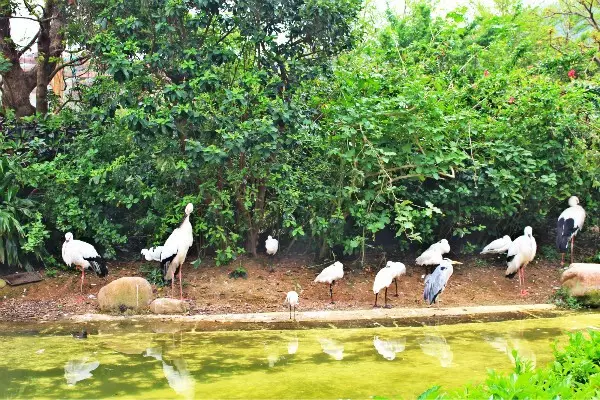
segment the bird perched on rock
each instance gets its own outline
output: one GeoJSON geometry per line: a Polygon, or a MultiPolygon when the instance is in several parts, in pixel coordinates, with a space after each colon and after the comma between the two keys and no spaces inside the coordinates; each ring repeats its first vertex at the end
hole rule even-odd
{"type": "Polygon", "coordinates": [[[335,263],[323,269],[321,273],[315,278],[314,282],[324,283],[328,283],[330,290],[331,304],[334,304],[333,297],[333,286],[335,283],[335,281],[340,279],[344,276],[343,265],[341,262],[337,261],[335,263]]]}
{"type": "Polygon", "coordinates": [[[480,254],[499,254],[506,253],[509,247],[512,242],[510,236],[506,235],[501,238],[497,239],[493,241],[483,248],[480,254]]]}
{"type": "MultiPolygon", "coordinates": [[[[507,269],[505,273],[505,276],[511,279],[518,273],[519,275],[519,284],[521,288],[524,285],[525,281],[524,267],[535,258],[537,246],[535,239],[532,234],[532,228],[528,225],[524,230],[524,234],[513,241],[509,247],[507,254],[507,269]]],[[[526,295],[527,291],[522,288],[521,291],[521,295],[526,295]]]]}
{"type": "Polygon", "coordinates": [[[566,253],[570,240],[571,244],[571,263],[574,262],[573,252],[574,248],[574,241],[575,237],[582,228],[586,215],[585,210],[579,204],[579,199],[575,196],[571,196],[568,201],[569,207],[562,212],[559,217],[557,222],[556,241],[556,245],[561,255],[561,267],[564,263],[564,254],[566,253]]]}
{"type": "Polygon", "coordinates": [[[65,263],[69,266],[73,264],[77,267],[80,268],[82,273],[81,278],[80,291],[83,292],[83,283],[86,269],[89,269],[93,271],[100,277],[105,277],[108,273],[108,269],[105,261],[91,244],[83,241],[73,239],[73,234],[69,232],[65,234],[65,241],[62,247],[62,256],[65,263]]]}
{"type": "Polygon", "coordinates": [[[444,254],[450,252],[450,245],[446,239],[443,239],[438,242],[433,244],[424,252],[419,256],[416,260],[417,265],[421,265],[425,266],[425,273],[428,274],[431,268],[438,265],[442,262],[444,254]]]}
{"type": "Polygon", "coordinates": [[[285,304],[289,305],[290,313],[290,319],[292,319],[292,309],[293,307],[294,315],[294,321],[295,319],[295,314],[296,308],[299,303],[299,296],[297,292],[295,291],[291,291],[287,293],[286,298],[284,304],[285,304]]]}
{"type": "Polygon", "coordinates": [[[445,258],[444,258],[434,271],[434,272],[426,277],[423,297],[430,305],[436,301],[445,288],[453,272],[453,264],[462,264],[462,263],[445,258]]]}
{"type": "Polygon", "coordinates": [[[180,226],[174,230],[168,238],[163,247],[160,257],[164,278],[166,282],[171,282],[172,290],[172,296],[174,289],[174,282],[175,275],[179,275],[180,291],[180,298],[183,299],[182,288],[182,267],[189,249],[193,243],[193,233],[192,226],[190,222],[190,215],[193,211],[193,207],[192,203],[188,203],[185,208],[185,216],[180,226]]]}

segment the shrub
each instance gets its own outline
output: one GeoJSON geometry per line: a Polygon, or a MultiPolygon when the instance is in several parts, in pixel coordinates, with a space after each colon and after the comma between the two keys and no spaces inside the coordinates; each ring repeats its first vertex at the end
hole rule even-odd
{"type": "Polygon", "coordinates": [[[240,278],[247,279],[247,270],[243,267],[241,266],[237,268],[229,273],[229,278],[237,279],[240,278]]]}

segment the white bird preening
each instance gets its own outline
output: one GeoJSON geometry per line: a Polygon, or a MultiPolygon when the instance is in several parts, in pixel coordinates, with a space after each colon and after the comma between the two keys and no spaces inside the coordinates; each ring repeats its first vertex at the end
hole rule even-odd
{"type": "Polygon", "coordinates": [[[341,262],[337,261],[335,263],[323,269],[321,273],[315,278],[314,282],[323,283],[328,283],[330,290],[331,304],[334,304],[333,297],[333,286],[335,283],[335,281],[340,279],[344,276],[343,265],[341,262]]]}
{"type": "Polygon", "coordinates": [[[443,259],[443,255],[450,252],[450,247],[449,242],[445,239],[443,239],[438,242],[433,244],[416,259],[417,265],[421,265],[425,266],[425,270],[426,274],[429,273],[429,268],[435,266],[439,265],[443,259]]]}
{"type": "Polygon", "coordinates": [[[497,239],[493,241],[483,248],[480,254],[502,254],[507,252],[509,247],[512,242],[510,236],[506,235],[501,238],[497,239]]]}
{"type": "MultiPolygon", "coordinates": [[[[278,240],[269,235],[266,241],[265,240],[266,254],[274,257],[278,250],[278,240]]],[[[274,270],[272,265],[271,265],[270,269],[271,273],[274,270]]]]}
{"type": "Polygon", "coordinates": [[[462,264],[462,263],[445,258],[444,258],[434,271],[434,272],[426,277],[423,297],[430,305],[438,300],[438,298],[445,288],[453,272],[453,264],[462,264]]]}
{"type": "MultiPolygon", "coordinates": [[[[505,276],[511,279],[518,273],[519,275],[519,284],[521,288],[524,285],[525,281],[524,267],[535,258],[537,246],[535,239],[532,234],[532,228],[528,225],[524,230],[524,234],[515,239],[510,246],[507,253],[507,269],[505,273],[505,276]]],[[[522,288],[521,291],[521,295],[526,295],[527,291],[522,288]]]]}
{"type": "Polygon", "coordinates": [[[561,255],[561,267],[564,263],[564,256],[571,241],[571,263],[574,262],[573,252],[574,248],[574,240],[577,233],[581,230],[585,220],[586,214],[582,206],[579,205],[579,199],[575,196],[571,196],[568,201],[569,207],[562,212],[558,218],[556,236],[556,245],[561,255]]]}
{"type": "Polygon", "coordinates": [[[405,265],[401,262],[399,262],[387,261],[386,266],[386,268],[388,268],[392,269],[393,273],[396,291],[395,295],[393,296],[397,297],[399,296],[398,292],[397,279],[401,276],[406,274],[406,269],[405,265]]]}
{"type": "Polygon", "coordinates": [[[81,277],[80,291],[83,292],[83,285],[85,273],[85,269],[91,269],[100,277],[105,277],[108,273],[108,269],[105,261],[99,254],[92,245],[86,242],[78,240],[73,240],[73,234],[69,232],[65,234],[65,241],[62,247],[62,256],[65,263],[69,266],[73,264],[81,269],[82,274],[81,277]]]}
{"type": "Polygon", "coordinates": [[[144,256],[147,261],[156,261],[160,262],[161,260],[161,254],[163,250],[163,246],[159,246],[155,247],[152,247],[148,249],[142,249],[140,253],[144,256]]]}
{"type": "Polygon", "coordinates": [[[394,279],[395,275],[395,271],[391,268],[386,266],[386,267],[380,269],[377,274],[374,281],[373,288],[373,292],[375,295],[375,302],[373,307],[377,307],[377,303],[378,295],[381,290],[385,288],[384,303],[385,301],[384,308],[391,308],[391,305],[388,304],[387,291],[388,287],[394,279]]]}
{"type": "Polygon", "coordinates": [[[180,226],[173,231],[165,243],[162,250],[160,257],[164,278],[166,282],[171,281],[172,291],[172,296],[174,291],[174,281],[175,275],[179,275],[180,291],[180,297],[183,301],[182,286],[182,267],[189,249],[193,243],[193,233],[192,226],[190,222],[190,215],[193,211],[193,207],[192,203],[188,203],[185,208],[185,216],[183,221],[180,226]]]}
{"type": "Polygon", "coordinates": [[[299,296],[297,292],[295,291],[291,291],[287,293],[286,298],[284,304],[285,304],[289,305],[290,313],[290,319],[292,319],[292,309],[293,307],[294,317],[294,321],[295,319],[295,315],[296,307],[298,306],[299,302],[299,296]]]}

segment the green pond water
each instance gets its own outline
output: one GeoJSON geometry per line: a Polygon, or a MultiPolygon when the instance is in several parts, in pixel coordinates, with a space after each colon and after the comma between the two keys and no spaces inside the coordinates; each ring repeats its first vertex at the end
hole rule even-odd
{"type": "Polygon", "coordinates": [[[311,328],[295,325],[301,329],[213,331],[199,330],[191,326],[130,325],[126,328],[116,323],[99,326],[82,325],[65,327],[60,325],[0,325],[0,398],[247,398],[366,398],[374,396],[413,398],[436,383],[449,390],[470,382],[475,383],[485,379],[487,368],[509,371],[513,364],[512,349],[518,350],[522,357],[539,366],[549,363],[552,355],[551,344],[566,332],[585,329],[600,329],[600,314],[585,313],[549,318],[417,327],[311,328]],[[69,332],[84,327],[90,332],[88,340],[75,339],[69,332]]]}

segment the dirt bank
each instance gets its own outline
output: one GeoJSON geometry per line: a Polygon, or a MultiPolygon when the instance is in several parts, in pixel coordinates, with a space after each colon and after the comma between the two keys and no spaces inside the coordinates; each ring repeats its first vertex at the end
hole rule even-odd
{"type": "MultiPolygon", "coordinates": [[[[329,294],[327,285],[313,283],[314,278],[324,266],[313,267],[311,259],[295,257],[282,258],[275,261],[275,271],[270,273],[267,258],[260,256],[255,259],[243,257],[225,268],[205,264],[196,270],[188,263],[184,269],[184,294],[190,305],[190,315],[259,313],[285,311],[283,303],[287,291],[296,290],[300,295],[300,311],[318,311],[371,309],[374,301],[372,286],[377,266],[367,264],[366,268],[345,269],[345,277],[336,284],[334,290],[335,305],[329,304],[329,294]],[[231,279],[227,274],[242,265],[248,272],[248,279],[231,279]]],[[[455,266],[454,273],[442,297],[440,307],[451,307],[534,304],[547,302],[558,286],[561,271],[556,262],[534,261],[526,270],[526,279],[529,295],[524,297],[519,294],[518,279],[510,280],[504,277],[505,266],[502,260],[493,258],[459,258],[464,264],[455,266]]],[[[79,292],[79,275],[73,270],[37,283],[0,289],[0,321],[48,321],[69,318],[75,315],[99,313],[95,297],[102,286],[112,280],[125,276],[140,276],[141,262],[128,263],[109,263],[110,273],[107,278],[99,278],[86,273],[83,297],[79,292]]],[[[407,275],[398,281],[399,297],[390,296],[390,302],[395,309],[428,307],[421,299],[423,289],[422,268],[407,264],[407,275]]],[[[155,296],[169,295],[170,288],[155,288],[155,296]]],[[[393,284],[388,293],[394,294],[395,290],[393,284]]]]}

